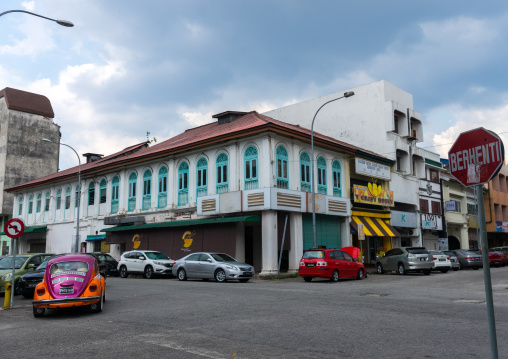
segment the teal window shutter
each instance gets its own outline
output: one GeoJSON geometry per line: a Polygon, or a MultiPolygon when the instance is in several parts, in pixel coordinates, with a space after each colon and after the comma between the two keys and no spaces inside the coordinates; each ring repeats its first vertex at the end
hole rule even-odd
{"type": "Polygon", "coordinates": [[[21,216],[22,215],[23,205],[23,196],[21,196],[23,195],[19,196],[18,201],[18,216],[21,216]]]}
{"type": "Polygon", "coordinates": [[[42,197],[40,193],[37,195],[36,208],[36,213],[40,213],[41,211],[41,203],[42,199],[41,199],[42,197]]]}
{"type": "Polygon", "coordinates": [[[333,186],[333,196],[341,197],[342,196],[341,189],[341,167],[339,161],[335,160],[332,165],[333,186]]]}
{"type": "Polygon", "coordinates": [[[136,194],[137,174],[134,172],[132,172],[129,177],[128,198],[128,212],[131,212],[135,210],[136,206],[136,194]]]}
{"type": "Polygon", "coordinates": [[[31,194],[29,198],[28,205],[28,214],[32,214],[33,212],[33,194],[31,194]]]}
{"type": "Polygon", "coordinates": [[[65,209],[70,209],[71,197],[71,186],[67,187],[65,197],[65,209]]]}
{"type": "Polygon", "coordinates": [[[106,194],[107,188],[107,181],[104,179],[103,178],[100,182],[99,189],[100,187],[100,199],[99,203],[102,204],[106,203],[106,198],[107,192],[106,194]]]}
{"type": "Polygon", "coordinates": [[[88,193],[88,206],[93,206],[95,201],[95,184],[93,181],[89,184],[88,193]]]}
{"type": "Polygon", "coordinates": [[[229,192],[228,181],[228,157],[225,153],[221,153],[217,158],[216,163],[216,168],[217,172],[216,191],[217,194],[229,192]]]}
{"type": "Polygon", "coordinates": [[[311,192],[311,188],[310,167],[310,159],[309,155],[305,152],[302,152],[300,156],[300,175],[301,187],[301,191],[306,192],[311,192]]]}
{"type": "Polygon", "coordinates": [[[51,196],[49,190],[47,193],[46,191],[45,200],[44,211],[47,212],[49,211],[50,207],[50,200],[51,196]]]}
{"type": "Polygon", "coordinates": [[[151,207],[151,191],[152,173],[149,169],[144,172],[143,179],[143,199],[142,210],[149,210],[151,207]]]}
{"type": "Polygon", "coordinates": [[[56,195],[56,206],[55,210],[59,210],[61,209],[61,205],[62,193],[61,189],[58,189],[56,195]]]}
{"type": "Polygon", "coordinates": [[[318,193],[326,195],[327,194],[326,173],[326,160],[322,157],[318,157],[317,162],[317,191],[318,193]]]}
{"type": "Polygon", "coordinates": [[[188,184],[189,170],[189,166],[187,162],[182,162],[179,167],[178,172],[178,206],[182,206],[186,205],[189,201],[188,190],[189,182],[188,184]]]}
{"type": "Polygon", "coordinates": [[[208,194],[207,177],[208,173],[207,169],[208,165],[207,159],[202,157],[198,160],[197,165],[197,181],[196,185],[197,189],[197,197],[209,195],[208,194]]]}
{"type": "Polygon", "coordinates": [[[246,150],[244,154],[244,166],[245,186],[245,190],[254,189],[259,188],[258,179],[258,152],[257,148],[253,146],[249,146],[246,150]]]}
{"type": "Polygon", "coordinates": [[[276,159],[277,167],[276,171],[277,173],[277,188],[289,189],[288,168],[288,153],[284,146],[278,146],[276,153],[276,159]]]}
{"type": "Polygon", "coordinates": [[[111,202],[111,212],[112,214],[116,214],[118,212],[119,208],[119,177],[115,176],[112,180],[111,202]]]}
{"type": "Polygon", "coordinates": [[[167,191],[168,173],[168,169],[166,166],[162,166],[159,171],[158,178],[158,208],[161,209],[166,207],[167,205],[167,191]]]}

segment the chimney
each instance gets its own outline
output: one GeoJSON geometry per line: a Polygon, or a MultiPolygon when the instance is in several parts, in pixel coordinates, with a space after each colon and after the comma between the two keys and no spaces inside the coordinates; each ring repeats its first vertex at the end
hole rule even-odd
{"type": "Polygon", "coordinates": [[[90,153],[86,153],[81,156],[84,156],[86,159],[86,163],[88,163],[96,161],[102,159],[102,157],[105,155],[100,154],[90,153]]]}
{"type": "Polygon", "coordinates": [[[212,118],[216,118],[218,119],[218,123],[219,125],[232,122],[233,121],[240,117],[244,116],[248,112],[232,111],[225,111],[225,112],[217,114],[212,116],[212,118]]]}

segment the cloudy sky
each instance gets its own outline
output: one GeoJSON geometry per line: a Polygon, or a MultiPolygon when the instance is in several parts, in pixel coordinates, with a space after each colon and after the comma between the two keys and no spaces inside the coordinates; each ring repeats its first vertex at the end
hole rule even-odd
{"type": "MultiPolygon", "coordinates": [[[[310,1],[260,0],[188,0],[182,1],[72,0],[24,1],[2,0],[0,12],[17,9],[34,12],[52,18],[72,21],[75,27],[67,28],[37,17],[21,13],[10,13],[0,17],[0,88],[10,87],[45,95],[51,100],[55,113],[55,122],[61,126],[62,142],[72,145],[79,153],[93,152],[106,155],[147,139],[147,131],[160,142],[196,125],[211,122],[211,115],[227,110],[264,111],[383,79],[414,95],[414,109],[423,115],[425,142],[419,145],[444,156],[460,132],[481,126],[496,132],[508,143],[508,85],[507,77],[508,51],[508,2],[485,0],[481,1],[323,0],[310,1]]],[[[74,152],[61,150],[61,170],[77,165],[74,152]]]]}

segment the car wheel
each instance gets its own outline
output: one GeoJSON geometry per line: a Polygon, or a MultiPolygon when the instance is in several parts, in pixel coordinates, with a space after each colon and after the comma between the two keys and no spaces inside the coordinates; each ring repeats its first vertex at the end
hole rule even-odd
{"type": "MultiPolygon", "coordinates": [[[[406,273],[406,271],[403,264],[401,263],[399,263],[398,266],[398,273],[401,275],[405,275],[406,273]]],[[[430,271],[429,272],[430,274],[430,271]]]]}
{"type": "Polygon", "coordinates": [[[238,280],[242,283],[245,283],[249,281],[249,279],[240,279],[238,280]]]}
{"type": "Polygon", "coordinates": [[[338,282],[339,278],[339,272],[336,270],[334,270],[330,278],[330,281],[333,282],[338,282]]]}
{"type": "Polygon", "coordinates": [[[14,285],[14,295],[16,296],[22,294],[23,290],[20,285],[19,282],[20,281],[16,281],[14,285]]]}
{"type": "Polygon", "coordinates": [[[312,278],[313,277],[303,277],[305,282],[311,282],[312,278]]]}
{"type": "Polygon", "coordinates": [[[151,266],[147,266],[144,271],[144,277],[148,279],[152,279],[153,277],[153,268],[151,266]]]}
{"type": "Polygon", "coordinates": [[[448,271],[448,269],[441,269],[440,271],[443,273],[447,273],[448,271]]]}
{"type": "Polygon", "coordinates": [[[103,308],[103,304],[104,298],[101,292],[100,300],[96,303],[90,305],[90,311],[96,313],[97,313],[101,312],[103,308]]]}
{"type": "Polygon", "coordinates": [[[177,276],[180,281],[184,281],[188,279],[187,278],[186,271],[182,268],[183,269],[179,269],[177,273],[177,276]]]}
{"type": "Polygon", "coordinates": [[[363,269],[361,268],[360,268],[357,275],[357,279],[360,280],[364,279],[365,278],[365,274],[363,269]]]}
{"type": "Polygon", "coordinates": [[[128,274],[126,266],[121,266],[120,269],[120,277],[123,278],[127,278],[128,274]]]}
{"type": "Polygon", "coordinates": [[[39,318],[44,316],[45,312],[45,309],[43,308],[36,308],[34,305],[33,307],[33,314],[35,318],[39,318]]]}
{"type": "Polygon", "coordinates": [[[383,274],[384,272],[383,268],[380,262],[379,264],[378,262],[377,267],[377,273],[379,274],[383,274]]]}
{"type": "Polygon", "coordinates": [[[225,271],[222,269],[218,269],[215,273],[215,280],[222,283],[227,281],[227,279],[225,271]]]}
{"type": "Polygon", "coordinates": [[[430,275],[431,274],[431,270],[424,270],[422,271],[424,275],[430,275]]]}

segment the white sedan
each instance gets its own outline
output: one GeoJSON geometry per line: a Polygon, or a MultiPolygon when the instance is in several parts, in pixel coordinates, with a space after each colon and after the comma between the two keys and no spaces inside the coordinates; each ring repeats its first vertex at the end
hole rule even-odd
{"type": "Polygon", "coordinates": [[[430,253],[433,257],[434,264],[433,269],[433,270],[437,270],[442,272],[443,273],[449,272],[447,271],[453,268],[452,267],[450,259],[447,255],[442,252],[438,251],[432,251],[431,249],[430,253]]]}

